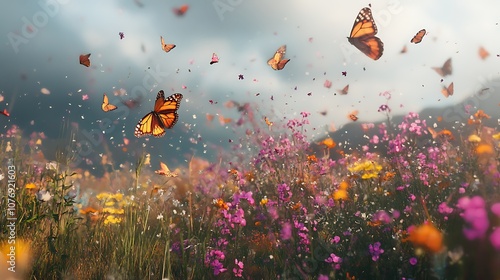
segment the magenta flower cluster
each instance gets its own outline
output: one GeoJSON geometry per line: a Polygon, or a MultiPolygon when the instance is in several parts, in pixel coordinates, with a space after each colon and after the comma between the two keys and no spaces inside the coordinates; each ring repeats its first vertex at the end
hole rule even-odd
{"type": "Polygon", "coordinates": [[[381,247],[381,243],[380,242],[376,242],[373,244],[369,244],[369,253],[371,254],[372,258],[373,261],[377,261],[382,253],[384,253],[384,251],[381,247]]]}
{"type": "Polygon", "coordinates": [[[475,196],[471,198],[466,196],[461,198],[458,200],[457,207],[464,211],[460,214],[463,218],[467,225],[463,230],[465,237],[470,240],[479,239],[484,237],[489,227],[489,223],[488,214],[485,207],[485,202],[483,198],[479,196],[475,196]]]}

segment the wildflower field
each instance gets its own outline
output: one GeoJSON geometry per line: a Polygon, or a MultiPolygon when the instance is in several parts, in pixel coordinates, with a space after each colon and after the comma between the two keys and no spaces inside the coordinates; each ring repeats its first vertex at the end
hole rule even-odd
{"type": "MultiPolygon", "coordinates": [[[[19,129],[13,126],[1,140],[2,166],[15,166],[15,193],[7,193],[5,188],[1,189],[1,209],[7,209],[8,197],[15,197],[16,225],[16,275],[21,279],[351,279],[500,279],[500,171],[498,165],[500,132],[486,124],[490,116],[481,110],[471,113],[466,123],[458,123],[451,127],[442,127],[439,119],[424,119],[414,112],[406,115],[401,123],[393,123],[387,106],[380,109],[387,114],[387,121],[377,124],[359,124],[365,136],[357,144],[337,142],[335,136],[319,140],[306,138],[309,113],[303,112],[298,119],[263,121],[249,120],[239,128],[244,136],[232,143],[233,150],[220,153],[219,160],[212,162],[196,157],[187,158],[187,165],[175,168],[176,178],[158,175],[145,154],[120,169],[106,171],[101,178],[72,165],[72,155],[59,153],[56,162],[41,157],[37,134],[26,140],[19,129]]],[[[1,258],[8,256],[10,243],[3,242],[1,258]]],[[[1,240],[8,240],[9,232],[2,227],[1,240]]],[[[0,224],[8,224],[8,215],[0,215],[0,224]]],[[[10,174],[3,168],[6,182],[10,174]]],[[[1,259],[3,271],[7,260],[1,259]]],[[[247,110],[241,117],[248,118],[247,110]]]]}

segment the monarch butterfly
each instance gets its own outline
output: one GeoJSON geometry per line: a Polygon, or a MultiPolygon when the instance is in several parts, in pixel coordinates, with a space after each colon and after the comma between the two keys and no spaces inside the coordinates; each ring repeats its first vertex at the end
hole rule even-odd
{"type": "Polygon", "coordinates": [[[362,52],[369,57],[374,60],[378,60],[382,56],[383,52],[383,42],[379,38],[375,36],[378,31],[372,15],[371,8],[366,7],[361,10],[356,18],[349,37],[348,36],[348,41],[362,52]]]}
{"type": "Polygon", "coordinates": [[[85,54],[83,54],[79,56],[79,60],[80,64],[85,66],[88,67],[91,65],[90,60],[89,58],[91,54],[90,53],[88,54],[83,55],[85,54]]]}
{"type": "Polygon", "coordinates": [[[444,77],[452,74],[452,69],[451,58],[449,58],[443,65],[442,67],[432,67],[440,76],[444,77]]]}
{"type": "Polygon", "coordinates": [[[160,36],[161,40],[162,50],[163,50],[168,53],[170,51],[176,47],[176,45],[174,44],[166,44],[162,36],[160,36]]]}
{"type": "Polygon", "coordinates": [[[219,61],[219,59],[216,53],[213,53],[212,58],[210,64],[211,65],[215,63],[218,63],[219,61]]]}
{"type": "Polygon", "coordinates": [[[177,111],[179,108],[183,95],[179,93],[176,93],[166,98],[165,98],[163,90],[159,90],[155,103],[154,110],[143,117],[136,126],[134,134],[137,137],[141,137],[149,135],[153,135],[155,137],[162,137],[165,133],[165,129],[171,129],[176,123],[178,119],[178,115],[177,111]]]}
{"type": "Polygon", "coordinates": [[[155,173],[161,175],[168,177],[177,177],[178,175],[178,174],[171,172],[167,166],[167,165],[162,162],[160,162],[160,170],[156,170],[155,173]]]}
{"type": "Polygon", "coordinates": [[[413,43],[417,44],[421,42],[423,38],[426,34],[426,30],[424,29],[421,30],[412,38],[410,42],[413,43]]]}
{"type": "Polygon", "coordinates": [[[271,66],[274,70],[282,70],[289,61],[291,59],[283,59],[284,56],[286,52],[286,45],[281,45],[283,46],[279,47],[272,58],[268,60],[267,64],[271,66]]]}
{"type": "Polygon", "coordinates": [[[481,59],[485,60],[490,54],[485,48],[481,46],[482,47],[480,47],[478,52],[481,59]]]}
{"type": "Polygon", "coordinates": [[[357,117],[358,111],[356,110],[354,111],[353,111],[348,114],[348,118],[353,121],[357,121],[358,119],[358,115],[357,117]]]}
{"type": "Polygon", "coordinates": [[[106,94],[104,92],[103,97],[103,102],[101,107],[104,112],[107,112],[112,111],[117,109],[117,106],[113,105],[109,103],[109,100],[106,94]]]}
{"type": "Polygon", "coordinates": [[[345,95],[348,94],[349,86],[349,84],[345,86],[342,90],[338,90],[341,95],[345,95]]]}
{"type": "Polygon", "coordinates": [[[452,96],[454,92],[454,86],[453,81],[448,87],[444,87],[444,85],[441,91],[441,92],[447,99],[450,96],[452,96]]]}

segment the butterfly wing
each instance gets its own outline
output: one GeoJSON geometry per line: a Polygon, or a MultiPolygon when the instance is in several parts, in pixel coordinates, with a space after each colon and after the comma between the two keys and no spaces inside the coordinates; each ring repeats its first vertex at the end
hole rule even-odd
{"type": "Polygon", "coordinates": [[[211,65],[215,63],[218,63],[219,59],[216,53],[213,53],[212,58],[210,64],[211,65]]]}
{"type": "Polygon", "coordinates": [[[417,44],[421,42],[423,38],[426,34],[426,30],[424,29],[423,29],[418,32],[417,33],[411,40],[410,42],[413,43],[417,44]]]}
{"type": "Polygon", "coordinates": [[[162,50],[163,50],[168,53],[170,51],[177,46],[174,44],[166,44],[162,36],[160,36],[161,40],[161,42],[162,50]]]}
{"type": "Polygon", "coordinates": [[[4,109],[4,110],[0,112],[1,114],[7,117],[11,116],[10,115],[10,113],[6,110],[8,109],[4,109]]]}
{"type": "Polygon", "coordinates": [[[103,100],[102,107],[101,107],[104,112],[112,111],[117,109],[117,106],[110,104],[109,105],[109,100],[106,94],[103,94],[103,100]]]}
{"type": "Polygon", "coordinates": [[[341,90],[340,91],[339,93],[343,95],[344,95],[348,94],[349,86],[349,84],[347,85],[341,90]]]}
{"type": "Polygon", "coordinates": [[[285,66],[288,63],[289,59],[283,59],[284,56],[286,52],[286,45],[281,45],[283,46],[279,47],[272,58],[268,60],[267,64],[271,66],[274,70],[282,70],[285,66]]]}
{"type": "Polygon", "coordinates": [[[454,92],[454,86],[453,82],[447,87],[443,87],[441,91],[441,92],[447,99],[450,96],[452,96],[454,92]]]}
{"type": "Polygon", "coordinates": [[[444,77],[452,74],[452,62],[450,57],[443,65],[442,67],[433,67],[432,69],[436,71],[440,76],[444,77]]]}
{"type": "Polygon", "coordinates": [[[163,90],[159,90],[155,103],[154,110],[143,117],[136,126],[134,134],[137,137],[143,137],[148,135],[152,135],[155,137],[162,137],[165,133],[165,128],[172,128],[177,121],[178,117],[177,110],[180,104],[180,100],[182,99],[182,95],[177,93],[165,99],[163,90]]]}
{"type": "Polygon", "coordinates": [[[177,174],[170,171],[167,165],[162,162],[160,162],[160,165],[161,169],[154,172],[157,174],[162,175],[169,177],[175,177],[179,176],[177,174]]]}
{"type": "MultiPolygon", "coordinates": [[[[159,121],[160,121],[162,126],[167,129],[171,129],[176,123],[178,119],[178,115],[177,111],[180,107],[180,103],[183,97],[183,95],[179,93],[176,93],[162,100],[164,101],[162,103],[158,98],[155,104],[155,109],[154,111],[158,117],[159,121]]],[[[163,91],[160,91],[162,96],[164,95],[163,91]]]]}
{"type": "Polygon", "coordinates": [[[366,55],[374,60],[378,60],[382,56],[383,52],[383,42],[379,38],[375,36],[378,31],[375,23],[372,16],[371,9],[365,6],[359,13],[357,17],[351,30],[350,38],[348,36],[348,41],[366,55]]]}
{"type": "Polygon", "coordinates": [[[79,56],[79,60],[80,64],[85,66],[88,67],[91,65],[90,60],[89,58],[91,54],[89,53],[90,54],[81,55],[79,56]]]}
{"type": "Polygon", "coordinates": [[[484,60],[490,55],[488,51],[483,47],[482,46],[479,48],[479,52],[478,50],[480,58],[484,60]]]}

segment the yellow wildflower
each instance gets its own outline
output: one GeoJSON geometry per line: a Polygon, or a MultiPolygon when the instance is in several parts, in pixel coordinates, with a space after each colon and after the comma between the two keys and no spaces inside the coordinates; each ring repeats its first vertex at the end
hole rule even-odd
{"type": "Polygon", "coordinates": [[[104,222],[104,224],[116,224],[121,222],[121,218],[118,218],[113,215],[108,215],[110,216],[107,216],[104,222]]]}
{"type": "Polygon", "coordinates": [[[474,134],[473,134],[468,137],[468,141],[473,143],[477,143],[481,141],[481,138],[478,136],[474,134]]]}
{"type": "Polygon", "coordinates": [[[267,204],[268,202],[268,198],[267,197],[263,197],[265,198],[261,199],[260,204],[261,205],[263,206],[267,204]]]}
{"type": "Polygon", "coordinates": [[[369,179],[378,177],[380,172],[381,171],[383,167],[379,164],[377,162],[368,160],[364,160],[364,161],[354,163],[354,164],[349,167],[348,168],[349,171],[353,173],[362,173],[361,178],[364,179],[369,179]]]}
{"type": "Polygon", "coordinates": [[[28,189],[36,189],[37,188],[35,184],[33,183],[29,183],[25,185],[25,188],[28,189]]]}

